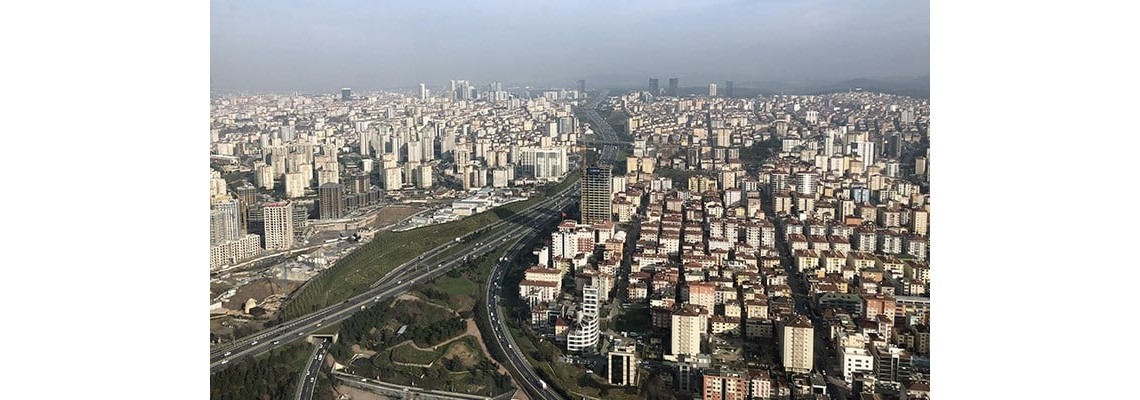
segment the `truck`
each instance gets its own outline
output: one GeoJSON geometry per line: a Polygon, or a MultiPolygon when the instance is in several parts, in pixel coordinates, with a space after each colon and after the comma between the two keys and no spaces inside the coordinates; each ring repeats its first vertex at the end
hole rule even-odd
{"type": "Polygon", "coordinates": [[[546,390],[547,389],[547,385],[543,380],[539,379],[538,382],[539,383],[542,390],[546,390]]]}

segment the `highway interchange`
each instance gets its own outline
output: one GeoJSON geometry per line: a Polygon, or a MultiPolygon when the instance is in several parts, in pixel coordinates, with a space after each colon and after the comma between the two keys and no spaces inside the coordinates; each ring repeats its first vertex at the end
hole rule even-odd
{"type": "Polygon", "coordinates": [[[517,224],[497,237],[489,236],[478,242],[459,244],[452,242],[439,246],[428,253],[398,267],[391,272],[374,287],[340,304],[336,304],[228,344],[218,346],[211,350],[210,365],[211,373],[224,369],[232,362],[241,358],[263,354],[287,343],[318,331],[323,326],[346,319],[363,306],[399,295],[422,283],[428,282],[462,264],[464,260],[460,258],[445,261],[434,266],[424,262],[433,256],[454,247],[469,248],[462,253],[475,256],[488,253],[506,241],[513,240],[539,227],[524,223],[551,213],[550,208],[565,199],[566,194],[576,190],[576,183],[490,228],[494,229],[505,224],[517,224]]]}
{"type": "MultiPolygon", "coordinates": [[[[497,236],[488,236],[473,244],[451,241],[395,268],[365,292],[339,304],[333,305],[230,343],[218,345],[211,349],[210,364],[211,374],[221,370],[238,359],[257,356],[318,331],[324,326],[342,321],[366,306],[401,294],[420,284],[428,282],[462,264],[465,259],[457,257],[440,263],[433,268],[428,260],[457,246],[471,248],[461,253],[478,256],[492,252],[501,245],[510,242],[510,248],[501,260],[494,265],[487,291],[488,313],[493,332],[489,336],[506,357],[506,364],[521,387],[533,399],[562,399],[562,396],[541,380],[514,341],[502,317],[499,294],[508,265],[520,251],[525,251],[530,238],[561,216],[560,211],[574,202],[569,193],[577,193],[580,185],[576,183],[511,217],[488,227],[494,229],[507,224],[517,224],[504,232],[499,232],[497,236]]],[[[608,92],[601,92],[590,101],[585,110],[593,128],[603,141],[618,141],[616,133],[594,109],[608,92]]],[[[308,365],[298,398],[310,398],[315,385],[315,375],[323,360],[317,359],[308,365]]],[[[617,146],[605,145],[599,155],[599,163],[611,163],[615,160],[617,146]]],[[[331,343],[325,339],[316,353],[323,356],[331,343]]]]}

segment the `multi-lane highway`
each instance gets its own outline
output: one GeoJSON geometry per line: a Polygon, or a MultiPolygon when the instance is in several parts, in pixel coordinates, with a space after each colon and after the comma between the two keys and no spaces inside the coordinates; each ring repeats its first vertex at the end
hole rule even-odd
{"type": "MultiPolygon", "coordinates": [[[[508,250],[503,260],[494,265],[486,295],[489,319],[493,331],[489,337],[493,338],[495,347],[499,348],[506,356],[506,365],[517,379],[518,386],[526,391],[531,399],[559,400],[564,398],[551,386],[542,380],[515,342],[503,318],[499,296],[507,268],[519,251],[523,251],[526,242],[521,240],[508,250]]],[[[604,141],[618,141],[617,135],[594,108],[609,92],[602,92],[589,102],[585,111],[593,127],[604,141]]],[[[599,163],[614,163],[617,151],[616,146],[605,145],[600,152],[599,163]]],[[[539,223],[550,223],[546,218],[539,223]]],[[[552,215],[547,218],[556,217],[552,215]]]]}
{"type": "MultiPolygon", "coordinates": [[[[402,265],[388,274],[379,285],[340,304],[336,304],[273,328],[265,330],[227,345],[212,349],[210,361],[211,373],[221,370],[238,359],[263,354],[277,347],[317,331],[322,327],[347,318],[362,307],[403,293],[417,285],[431,280],[462,264],[464,259],[458,258],[431,265],[424,261],[431,257],[423,257],[402,265]]],[[[576,183],[494,226],[499,231],[493,231],[477,242],[460,244],[449,243],[432,250],[429,254],[436,254],[458,245],[464,254],[475,256],[486,254],[505,242],[512,241],[537,228],[531,221],[552,214],[551,208],[556,207],[566,201],[566,194],[577,190],[576,183]]]]}
{"type": "MultiPolygon", "coordinates": [[[[525,390],[532,399],[561,399],[562,397],[550,387],[544,383],[519,349],[503,319],[499,296],[507,268],[520,251],[525,251],[529,236],[517,240],[501,259],[493,267],[486,294],[489,321],[492,330],[490,334],[495,346],[506,356],[506,366],[513,372],[516,379],[516,385],[525,390]]],[[[552,222],[558,215],[549,215],[542,218],[533,225],[540,227],[552,222]]],[[[560,206],[565,207],[571,203],[570,199],[564,199],[560,206]]],[[[483,332],[485,339],[488,333],[483,332]]]]}
{"type": "Polygon", "coordinates": [[[311,399],[316,386],[317,376],[324,362],[324,358],[332,343],[329,339],[324,339],[314,352],[308,363],[302,376],[301,384],[296,397],[297,400],[307,400],[311,399]]]}

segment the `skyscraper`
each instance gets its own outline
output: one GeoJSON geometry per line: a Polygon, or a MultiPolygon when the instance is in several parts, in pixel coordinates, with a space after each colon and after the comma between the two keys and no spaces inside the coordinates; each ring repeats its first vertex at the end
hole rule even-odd
{"type": "Polygon", "coordinates": [[[581,219],[583,224],[591,225],[599,223],[611,221],[612,192],[611,187],[612,182],[611,177],[611,166],[591,166],[585,169],[581,186],[581,219]]]}
{"type": "Polygon", "coordinates": [[[293,215],[294,211],[292,205],[288,200],[283,202],[269,203],[264,205],[262,209],[263,215],[265,250],[287,250],[292,246],[294,234],[293,223],[293,215]]]}
{"type": "Polygon", "coordinates": [[[344,186],[338,183],[327,183],[322,185],[318,188],[319,194],[319,219],[333,219],[342,217],[344,213],[344,186]]]}
{"type": "Polygon", "coordinates": [[[428,95],[428,92],[425,84],[420,82],[419,86],[420,90],[420,99],[422,100],[426,100],[428,95]]]}
{"type": "Polygon", "coordinates": [[[676,97],[678,94],[678,78],[670,78],[669,81],[668,96],[676,97]]]}
{"type": "Polygon", "coordinates": [[[656,78],[649,78],[649,90],[651,94],[655,96],[660,94],[659,93],[659,88],[658,79],[656,78]]]}
{"type": "Polygon", "coordinates": [[[712,83],[711,82],[708,86],[708,95],[711,97],[715,97],[717,94],[717,85],[712,83]]]}
{"type": "Polygon", "coordinates": [[[585,81],[586,80],[579,80],[577,81],[578,91],[583,94],[586,92],[585,81]]]}
{"type": "Polygon", "coordinates": [[[341,100],[343,101],[347,101],[351,100],[352,96],[351,89],[349,88],[342,88],[341,91],[341,100]]]}
{"type": "Polygon", "coordinates": [[[725,96],[731,98],[734,96],[734,90],[733,81],[729,80],[728,79],[725,83],[725,96]]]}

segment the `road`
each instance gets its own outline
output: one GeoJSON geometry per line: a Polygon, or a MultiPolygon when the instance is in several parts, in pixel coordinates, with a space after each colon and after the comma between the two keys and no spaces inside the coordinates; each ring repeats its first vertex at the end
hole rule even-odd
{"type": "MultiPolygon", "coordinates": [[[[489,319],[493,331],[489,337],[493,339],[493,346],[500,349],[507,359],[505,365],[512,373],[521,388],[533,399],[551,400],[564,398],[547,383],[543,382],[533,367],[527,360],[511,334],[503,317],[500,294],[508,267],[518,252],[526,250],[525,246],[526,240],[520,239],[508,250],[502,259],[493,266],[486,294],[489,319]]],[[[618,141],[617,135],[609,125],[597,113],[594,108],[609,92],[602,92],[589,101],[585,111],[593,127],[605,141],[618,141]]],[[[606,144],[600,153],[599,163],[614,163],[617,147],[606,144]]],[[[550,215],[543,218],[540,223],[550,223],[557,215],[550,215]]],[[[567,206],[571,199],[564,199],[567,206]]]]}
{"type": "MultiPolygon", "coordinates": [[[[489,321],[492,328],[491,337],[494,343],[507,358],[506,365],[516,378],[519,387],[527,392],[531,399],[561,399],[563,398],[548,385],[544,388],[538,375],[522,353],[519,347],[515,342],[504,320],[502,308],[500,304],[500,290],[507,268],[520,251],[525,251],[528,240],[518,239],[505,254],[493,267],[486,294],[489,321]]],[[[544,216],[535,226],[552,223],[557,215],[544,216]]],[[[565,207],[571,203],[570,199],[563,199],[561,205],[565,207]]]]}
{"type": "Polygon", "coordinates": [[[299,400],[311,400],[315,389],[317,376],[324,362],[324,358],[332,343],[330,340],[326,339],[321,341],[320,345],[315,350],[306,367],[301,382],[300,390],[298,390],[296,398],[299,400]]]}
{"type": "MultiPolygon", "coordinates": [[[[348,318],[362,307],[389,298],[397,296],[422,283],[428,282],[462,264],[464,260],[459,258],[432,265],[423,261],[430,258],[421,258],[399,266],[391,272],[375,287],[340,304],[333,305],[275,327],[262,331],[228,344],[218,346],[211,351],[210,364],[211,373],[221,370],[238,359],[260,355],[317,331],[327,324],[332,324],[348,318]]],[[[486,236],[476,243],[457,244],[452,241],[429,252],[434,255],[458,245],[464,254],[479,256],[490,252],[502,244],[519,238],[536,228],[529,221],[554,214],[549,210],[567,200],[565,195],[578,189],[576,183],[527,209],[505,220],[499,227],[506,225],[509,229],[496,235],[486,236]]]]}

